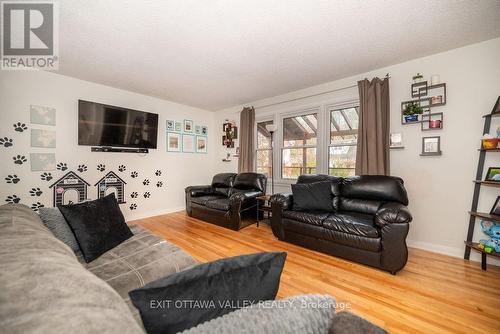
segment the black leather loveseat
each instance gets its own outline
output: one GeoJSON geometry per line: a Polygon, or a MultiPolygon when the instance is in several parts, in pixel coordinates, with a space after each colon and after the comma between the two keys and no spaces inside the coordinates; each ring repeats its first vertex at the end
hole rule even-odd
{"type": "Polygon", "coordinates": [[[186,210],[188,215],[214,224],[229,228],[234,230],[238,230],[249,225],[254,222],[257,215],[256,197],[266,194],[267,177],[265,175],[256,173],[221,173],[214,176],[211,185],[203,186],[190,186],[185,189],[186,197],[186,210]],[[252,219],[242,219],[247,217],[252,219]]]}
{"type": "Polygon", "coordinates": [[[402,178],[386,176],[360,176],[348,178],[342,178],[323,175],[304,175],[299,177],[297,183],[307,183],[331,181],[331,196],[333,203],[333,210],[329,212],[319,211],[298,211],[294,210],[293,194],[276,194],[271,197],[272,215],[271,227],[274,234],[278,239],[303,246],[315,250],[385,270],[394,274],[405,266],[408,253],[406,243],[406,238],[412,217],[406,206],[409,202],[402,178]]]}

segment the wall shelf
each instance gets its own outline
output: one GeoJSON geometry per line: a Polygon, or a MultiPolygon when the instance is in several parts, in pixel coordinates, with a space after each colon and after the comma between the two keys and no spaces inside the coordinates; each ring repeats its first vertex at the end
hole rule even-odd
{"type": "Polygon", "coordinates": [[[493,222],[500,223],[500,216],[491,214],[490,213],[478,212],[469,211],[469,214],[472,216],[483,219],[484,220],[493,222]]]}
{"type": "Polygon", "coordinates": [[[477,184],[483,185],[486,186],[496,187],[500,187],[500,182],[492,181],[487,181],[477,180],[472,181],[477,184]]]}

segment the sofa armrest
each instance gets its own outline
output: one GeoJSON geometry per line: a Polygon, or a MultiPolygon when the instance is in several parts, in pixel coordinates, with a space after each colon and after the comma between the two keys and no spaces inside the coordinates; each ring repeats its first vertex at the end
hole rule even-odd
{"type": "Polygon", "coordinates": [[[213,189],[212,186],[208,185],[203,185],[201,186],[189,186],[185,188],[186,195],[188,195],[192,197],[197,197],[206,195],[211,194],[213,193],[213,189]]]}
{"type": "Polygon", "coordinates": [[[235,200],[238,199],[242,201],[253,199],[255,199],[255,198],[263,195],[263,192],[262,192],[258,190],[234,190],[234,191],[231,196],[237,194],[244,195],[242,196],[235,196],[235,200]]]}
{"type": "Polygon", "coordinates": [[[412,220],[412,216],[409,211],[407,207],[399,203],[395,202],[391,202],[383,205],[378,210],[375,215],[375,222],[379,227],[383,227],[389,224],[399,224],[410,223],[412,220]]]}
{"type": "Polygon", "coordinates": [[[290,209],[290,211],[293,207],[293,195],[289,193],[279,193],[271,196],[270,201],[272,207],[280,208],[282,210],[286,210],[290,209]]]}

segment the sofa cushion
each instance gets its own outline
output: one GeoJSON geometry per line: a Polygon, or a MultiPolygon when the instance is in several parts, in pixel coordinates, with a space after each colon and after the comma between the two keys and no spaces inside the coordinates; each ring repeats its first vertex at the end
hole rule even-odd
{"type": "Polygon", "coordinates": [[[61,205],[59,208],[75,235],[86,262],[91,262],[107,251],[115,247],[133,235],[129,228],[126,224],[124,218],[114,194],[114,193],[97,200],[71,205],[61,205]]]}
{"type": "Polygon", "coordinates": [[[133,304],[140,310],[142,320],[148,333],[176,333],[231,312],[235,309],[258,301],[274,299],[278,290],[280,278],[287,253],[279,252],[274,253],[260,253],[226,258],[199,265],[191,269],[160,279],[130,293],[133,304]],[[152,307],[156,301],[171,301],[158,307],[152,307]],[[200,307],[192,306],[196,304],[185,303],[185,301],[197,302],[200,307]]]}
{"type": "Polygon", "coordinates": [[[0,206],[0,327],[4,333],[114,333],[120,334],[144,333],[130,312],[126,304],[114,289],[87,270],[78,262],[73,252],[68,246],[58,239],[44,226],[39,217],[29,207],[18,204],[9,204],[0,206]]]}
{"type": "Polygon", "coordinates": [[[299,222],[318,226],[322,226],[323,221],[329,216],[330,212],[318,211],[301,211],[285,210],[282,214],[283,218],[291,219],[299,222]]]}
{"type": "Polygon", "coordinates": [[[225,198],[224,196],[220,195],[209,195],[205,196],[195,197],[191,198],[191,202],[201,205],[206,205],[207,202],[211,200],[222,199],[220,198],[225,198]]]}
{"type": "Polygon", "coordinates": [[[260,191],[264,193],[266,192],[267,178],[264,174],[254,173],[240,173],[235,176],[233,187],[236,189],[247,190],[255,190],[260,191]]]}
{"type": "Polygon", "coordinates": [[[381,245],[381,238],[365,237],[361,236],[338,231],[326,228],[322,228],[322,234],[321,238],[327,240],[343,245],[348,246],[355,248],[362,249],[374,252],[380,251],[381,245]]]}
{"type": "Polygon", "coordinates": [[[212,180],[212,186],[214,193],[224,196],[229,196],[230,194],[231,189],[233,186],[234,179],[236,175],[235,173],[219,173],[214,176],[212,180]]]}
{"type": "Polygon", "coordinates": [[[81,252],[80,248],[74,234],[60,211],[57,207],[44,207],[39,209],[39,214],[42,221],[45,226],[53,233],[55,237],[62,241],[66,244],[76,253],[81,252]]]}
{"type": "Polygon", "coordinates": [[[339,203],[339,211],[343,211],[358,212],[358,213],[374,215],[376,213],[383,203],[380,201],[363,199],[349,198],[341,197],[339,203]]]}
{"type": "Polygon", "coordinates": [[[302,295],[281,300],[271,301],[267,301],[237,310],[218,318],[209,321],[181,333],[184,334],[195,334],[218,333],[222,334],[237,333],[274,333],[287,334],[304,333],[329,334],[335,311],[335,299],[327,295],[302,295]]]}
{"type": "Polygon", "coordinates": [[[296,184],[291,184],[294,202],[294,210],[310,210],[333,211],[333,195],[331,191],[331,181],[324,181],[322,182],[296,184]]]}
{"type": "Polygon", "coordinates": [[[143,286],[148,283],[160,278],[179,272],[187,268],[197,264],[197,262],[192,257],[177,246],[158,237],[139,225],[131,225],[130,228],[133,233],[133,236],[119,245],[105,253],[95,260],[86,264],[81,256],[79,259],[87,269],[106,282],[112,287],[125,299],[129,299],[128,292],[143,286]]]}
{"type": "Polygon", "coordinates": [[[219,210],[228,211],[229,209],[229,199],[227,198],[219,198],[221,199],[216,199],[207,201],[205,205],[205,206],[210,208],[219,210]]]}
{"type": "Polygon", "coordinates": [[[344,179],[341,189],[341,197],[363,199],[386,202],[398,202],[404,205],[408,205],[408,200],[407,193],[404,187],[404,183],[402,179],[397,177],[378,175],[365,175],[361,176],[357,176],[344,179]]]}
{"type": "Polygon", "coordinates": [[[331,214],[328,218],[323,221],[323,227],[328,229],[350,234],[366,237],[374,238],[378,238],[379,234],[378,229],[374,227],[373,216],[358,213],[350,212],[338,212],[340,213],[331,214]]]}

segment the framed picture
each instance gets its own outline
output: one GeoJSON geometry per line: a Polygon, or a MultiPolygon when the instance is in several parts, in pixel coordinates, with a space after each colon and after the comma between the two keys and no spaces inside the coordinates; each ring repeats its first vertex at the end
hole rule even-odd
{"type": "Polygon", "coordinates": [[[500,167],[490,167],[487,172],[485,181],[487,181],[500,182],[500,167]]]}
{"type": "Polygon", "coordinates": [[[199,135],[200,133],[201,135],[201,126],[197,125],[195,127],[195,133],[199,135]]]}
{"type": "Polygon", "coordinates": [[[235,126],[233,126],[231,131],[232,135],[232,138],[233,140],[238,139],[238,128],[235,126]]]}
{"type": "Polygon", "coordinates": [[[426,114],[422,115],[421,130],[424,131],[438,130],[443,129],[443,114],[442,112],[440,113],[426,114]]]}
{"type": "Polygon", "coordinates": [[[183,134],[182,137],[182,142],[183,152],[188,153],[194,153],[195,151],[195,135],[187,134],[183,134]]]}
{"type": "Polygon", "coordinates": [[[184,132],[188,133],[192,133],[194,130],[194,125],[192,120],[184,120],[184,132]]]}
{"type": "Polygon", "coordinates": [[[173,132],[168,132],[167,135],[167,151],[170,152],[181,152],[181,134],[173,132]]]}
{"type": "Polygon", "coordinates": [[[404,148],[403,143],[402,133],[391,133],[390,136],[390,148],[404,148]]]}
{"type": "Polygon", "coordinates": [[[203,136],[197,136],[196,139],[196,152],[199,153],[207,153],[207,137],[203,136]]]}
{"type": "Polygon", "coordinates": [[[223,123],[223,132],[226,132],[231,131],[232,127],[232,123],[226,122],[228,123],[223,123]]]}
{"type": "Polygon", "coordinates": [[[208,133],[208,127],[206,126],[202,126],[201,129],[201,133],[206,136],[208,133]]]}
{"type": "Polygon", "coordinates": [[[422,140],[422,151],[421,156],[441,155],[440,142],[440,136],[434,136],[432,137],[423,137],[422,140]]]}
{"type": "Polygon", "coordinates": [[[169,131],[175,131],[175,122],[171,120],[167,120],[166,123],[166,130],[169,131]]]}
{"type": "Polygon", "coordinates": [[[495,215],[499,215],[500,217],[500,196],[498,196],[490,212],[490,214],[495,215]]]}
{"type": "Polygon", "coordinates": [[[181,132],[182,130],[182,123],[180,122],[175,122],[175,131],[177,132],[181,132]]]}

